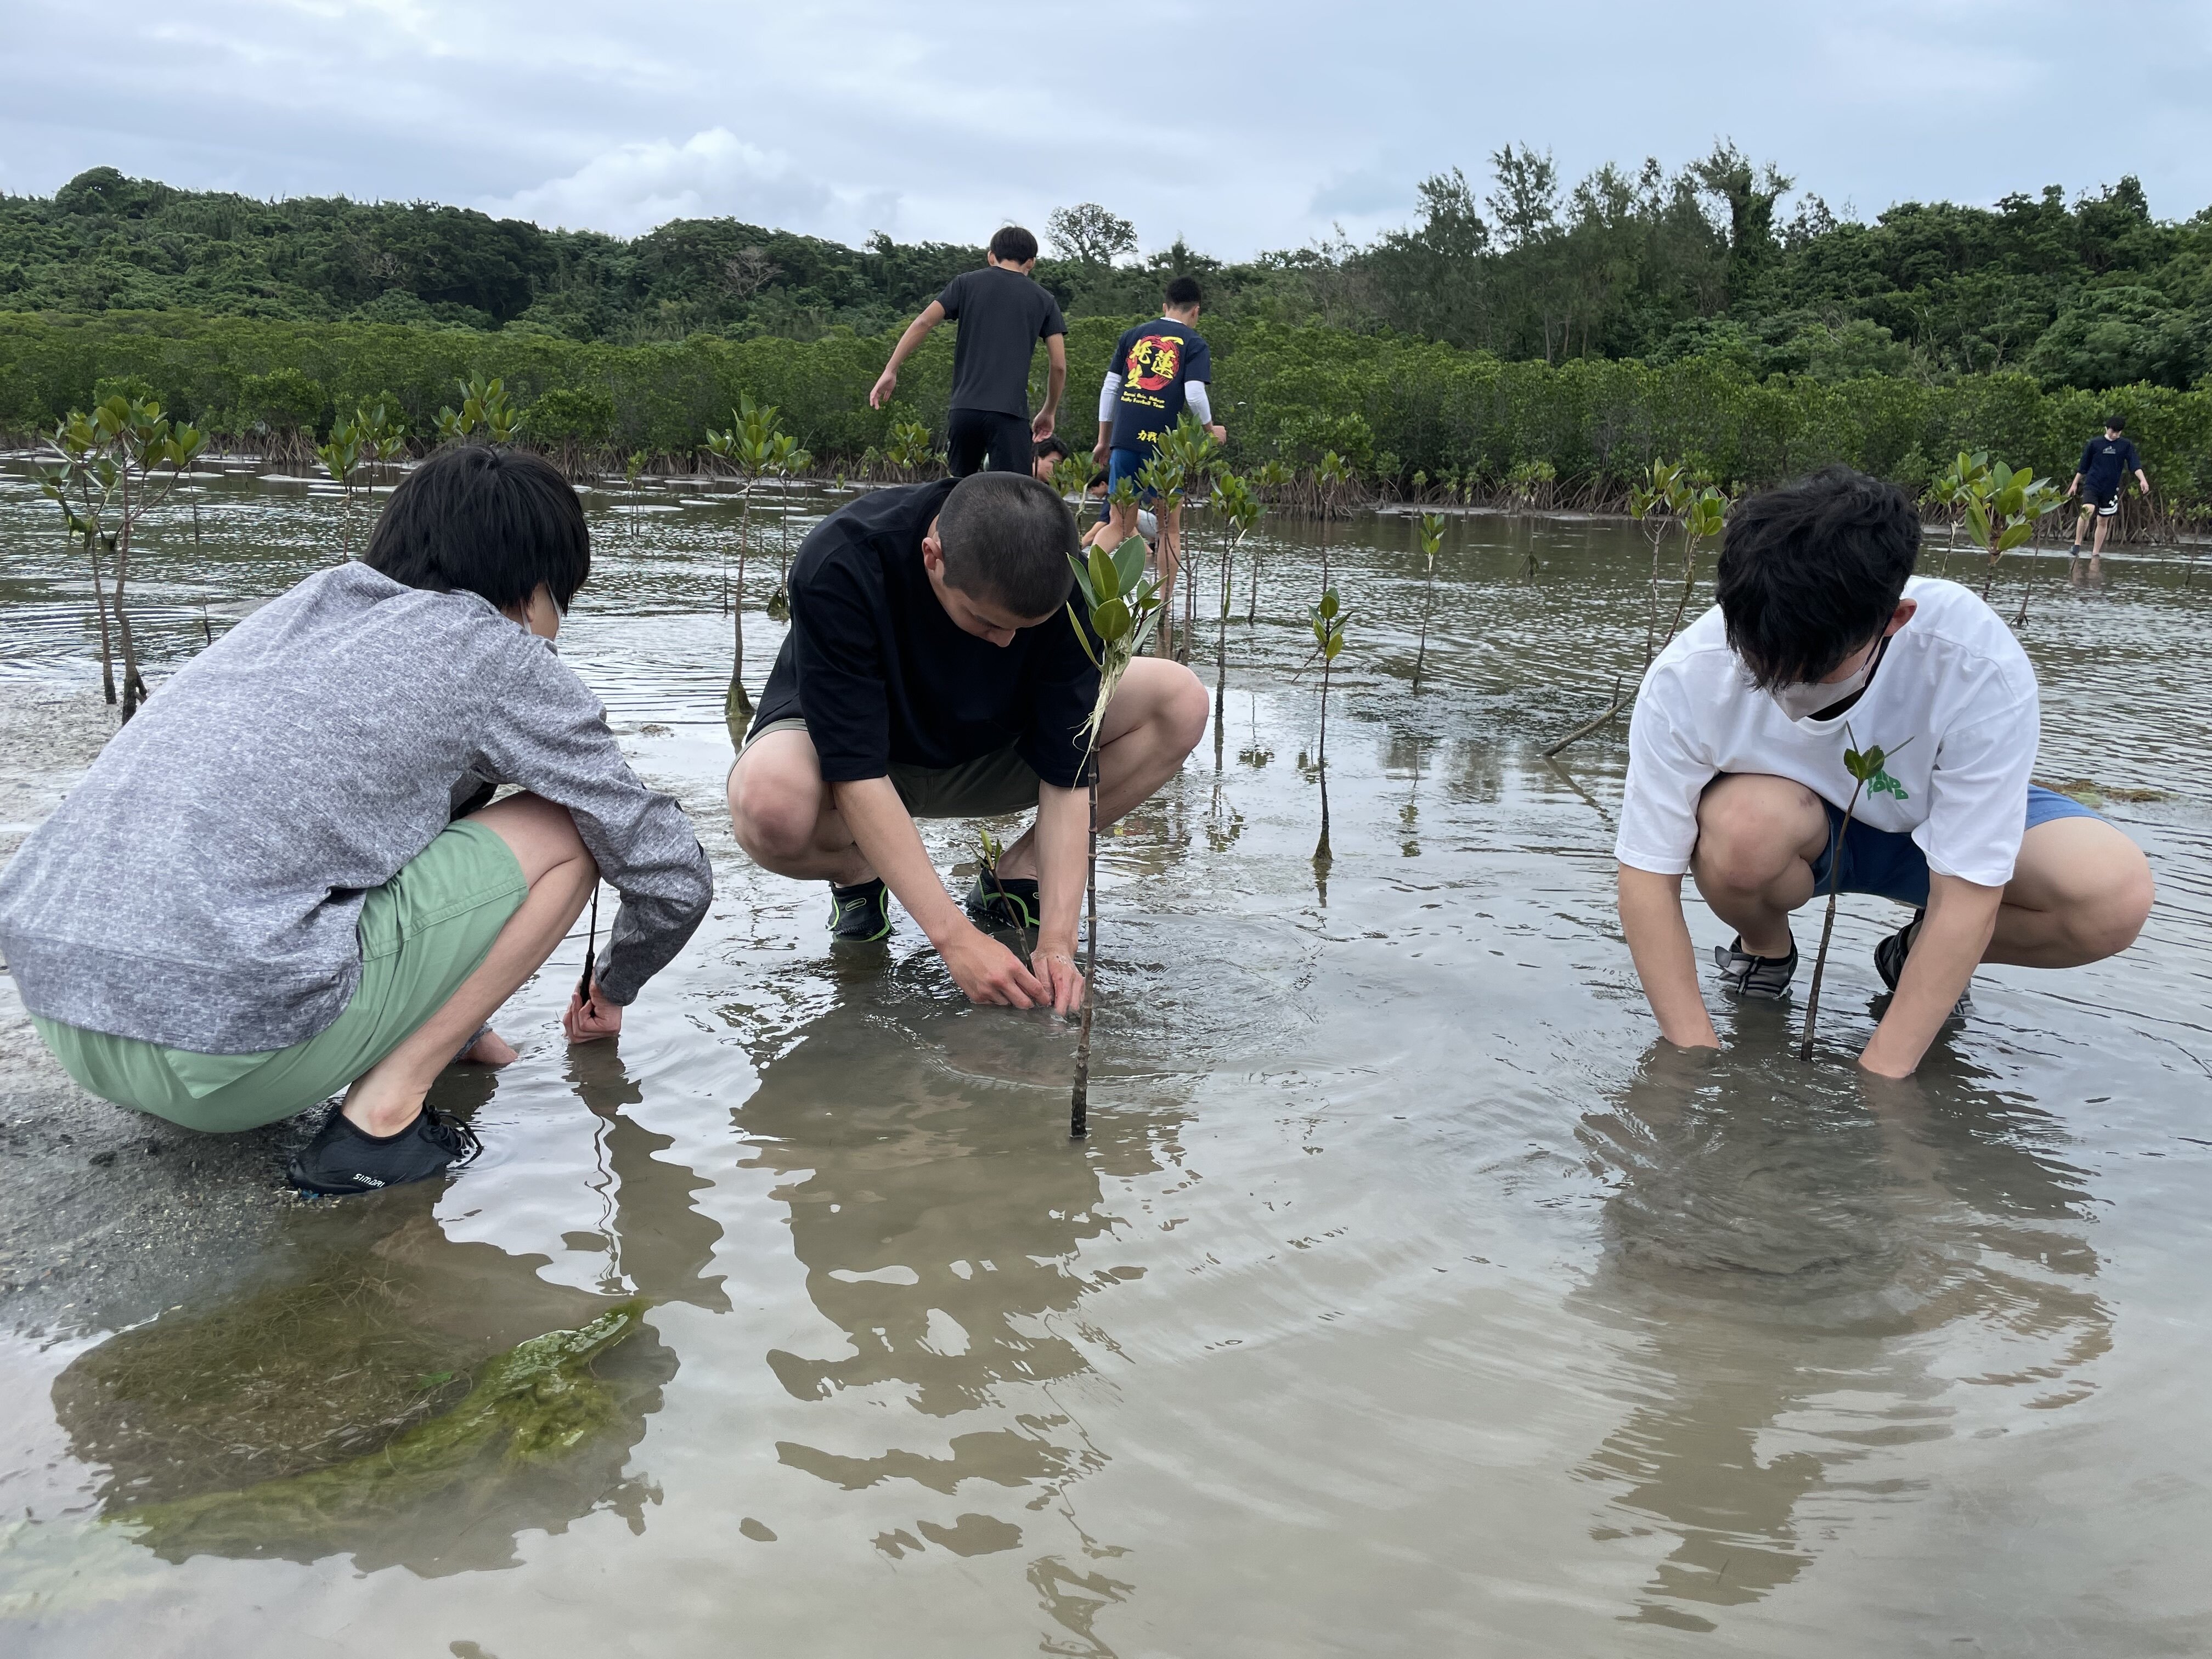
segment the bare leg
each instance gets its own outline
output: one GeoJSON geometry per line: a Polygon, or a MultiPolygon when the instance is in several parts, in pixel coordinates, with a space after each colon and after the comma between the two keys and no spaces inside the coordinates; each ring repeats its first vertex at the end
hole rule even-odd
{"type": "Polygon", "coordinates": [[[2121,830],[2102,819],[2071,817],[2046,822],[2026,832],[2012,882],[2006,887],[1985,960],[2039,968],[2063,968],[2100,960],[2128,948],[2141,930],[2155,895],[2147,858],[2121,830]]]}
{"type": "Polygon", "coordinates": [[[1790,780],[1761,774],[1723,776],[1707,787],[1698,808],[1699,832],[1691,869],[1698,891],[1717,916],[1736,930],[1747,951],[1761,957],[1786,958],[1793,946],[1789,916],[1814,896],[1814,862],[1826,847],[1829,832],[1826,812],[1814,792],[1790,780]]]}
{"type": "MultiPolygon", "coordinates": [[[[1098,819],[1101,829],[1121,819],[1153,795],[1181,769],[1183,762],[1202,737],[1210,714],[1210,701],[1204,686],[1187,666],[1159,658],[1139,658],[1132,662],[1107,709],[1100,732],[1098,819]]],[[[998,866],[1001,877],[1033,879],[1038,875],[1033,826],[1007,848],[998,866]]]]}
{"type": "Polygon", "coordinates": [[[343,1100],[343,1115],[366,1133],[380,1136],[398,1133],[417,1117],[429,1087],[464,1042],[547,959],[579,915],[599,874],[566,810],[533,795],[519,795],[485,808],[473,818],[501,836],[514,854],[531,890],[501,931],[486,958],[430,1018],[353,1084],[343,1100]]]}
{"type": "Polygon", "coordinates": [[[2093,574],[2098,570],[2103,550],[2113,517],[2099,513],[2096,518],[2090,565],[2093,574]]]}
{"type": "Polygon", "coordinates": [[[789,730],[765,734],[745,749],[732,769],[725,787],[734,832],[742,848],[755,862],[775,873],[799,879],[826,879],[840,885],[853,885],[872,878],[876,873],[859,850],[823,779],[817,750],[806,732],[789,730]]]}

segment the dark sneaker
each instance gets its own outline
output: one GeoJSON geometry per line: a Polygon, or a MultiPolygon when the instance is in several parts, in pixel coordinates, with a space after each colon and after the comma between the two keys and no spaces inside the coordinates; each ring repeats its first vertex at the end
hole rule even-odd
{"type": "Polygon", "coordinates": [[[874,942],[886,938],[890,931],[888,889],[880,878],[852,886],[832,885],[832,911],[828,928],[835,940],[848,943],[874,942]]]}
{"type": "MultiPolygon", "coordinates": [[[[1887,988],[1893,994],[1899,981],[1907,956],[1925,919],[1925,910],[1917,910],[1907,926],[1877,943],[1873,954],[1877,971],[1887,988]]],[[[1953,1010],[1952,1017],[1962,1017],[1972,1010],[1971,985],[1961,993],[1953,1010]]]]}
{"type": "Polygon", "coordinates": [[[980,869],[964,903],[970,916],[986,926],[1010,926],[1018,929],[1036,929],[1039,925],[1039,882],[1028,878],[1002,878],[988,865],[980,869]]]}
{"type": "Polygon", "coordinates": [[[1758,1000],[1779,1000],[1790,994],[1790,987],[1799,957],[1795,944],[1785,958],[1771,958],[1755,956],[1743,950],[1740,935],[1727,947],[1714,946],[1714,960],[1721,971],[1722,988],[1734,994],[1758,1000]]]}
{"type": "Polygon", "coordinates": [[[473,1129],[442,1111],[426,1106],[412,1124],[386,1138],[368,1135],[334,1109],[313,1142],[293,1159],[287,1172],[291,1184],[306,1193],[331,1195],[363,1192],[431,1178],[453,1165],[471,1163],[483,1148],[473,1129]]]}

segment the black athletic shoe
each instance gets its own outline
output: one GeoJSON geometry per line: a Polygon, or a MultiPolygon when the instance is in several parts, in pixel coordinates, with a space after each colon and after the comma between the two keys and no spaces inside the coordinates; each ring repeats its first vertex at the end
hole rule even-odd
{"type": "Polygon", "coordinates": [[[1036,929],[1039,925],[1039,882],[1030,878],[1000,878],[988,865],[980,869],[964,902],[970,917],[988,927],[1010,926],[1018,929],[1036,929]]]}
{"type": "MultiPolygon", "coordinates": [[[[1916,910],[1911,921],[1899,931],[1878,942],[1874,950],[1874,958],[1877,971],[1887,988],[1893,994],[1902,975],[1905,962],[1925,919],[1925,910],[1916,910]]],[[[1962,1017],[1972,1010],[1971,981],[1967,989],[1962,991],[1952,1012],[1952,1017],[1962,1017]]]]}
{"type": "Polygon", "coordinates": [[[430,1178],[454,1165],[471,1163],[483,1148],[472,1128],[443,1112],[426,1106],[414,1121],[398,1133],[384,1137],[369,1136],[334,1109],[311,1144],[293,1159],[287,1172],[291,1184],[305,1193],[331,1195],[364,1192],[430,1178]]]}
{"type": "Polygon", "coordinates": [[[835,940],[846,943],[874,942],[886,938],[890,931],[888,889],[880,878],[849,887],[831,884],[832,909],[828,929],[835,940]]]}
{"type": "Polygon", "coordinates": [[[1779,1000],[1787,996],[1799,957],[1794,943],[1786,958],[1771,958],[1756,956],[1744,951],[1740,935],[1727,947],[1714,946],[1714,959],[1721,971],[1722,988],[1734,994],[1759,1000],[1779,1000]]]}

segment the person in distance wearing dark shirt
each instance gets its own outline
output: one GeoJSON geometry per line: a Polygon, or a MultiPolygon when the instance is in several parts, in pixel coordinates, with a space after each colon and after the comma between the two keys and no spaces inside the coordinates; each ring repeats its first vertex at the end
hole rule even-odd
{"type": "MultiPolygon", "coordinates": [[[[975,1002],[1074,1011],[1084,988],[1073,956],[1086,869],[1085,723],[1096,702],[1099,674],[1067,614],[1078,531],[1069,507],[1035,477],[994,471],[964,478],[877,490],[827,518],[806,537],[790,572],[791,626],[726,787],[735,837],[754,861],[780,875],[832,884],[832,938],[860,943],[887,937],[892,896],[922,927],[960,988],[975,1002]],[[973,885],[963,914],[940,879],[915,824],[919,817],[983,817],[1033,809],[1036,821],[973,885]],[[1036,927],[1037,943],[1028,965],[968,918],[1036,927]]],[[[1158,658],[1139,658],[1107,708],[1098,736],[1098,823],[1122,818],[1173,777],[1203,732],[1210,709],[1205,689],[1186,667],[1158,658]]]]}
{"type": "Polygon", "coordinates": [[[2124,436],[2124,419],[2116,414],[2106,421],[2104,435],[2089,441],[2066,494],[2069,498],[2080,491],[2082,503],[2071,550],[2072,557],[2080,556],[2083,533],[2094,513],[2096,521],[2089,568],[2093,574],[2097,572],[2110,526],[2118,513],[2119,496],[2127,476],[2132,471],[2147,501],[2151,490],[2135,446],[2124,436]]]}
{"type": "Polygon", "coordinates": [[[993,471],[1029,472],[1034,441],[1051,437],[1066,377],[1066,326],[1056,300],[1030,276],[1039,252],[1036,240],[1027,229],[1008,225],[991,240],[986,267],[961,273],[906,327],[868,398],[872,408],[883,409],[895,392],[900,368],[933,329],[949,318],[958,324],[946,435],[949,470],[956,478],[978,471],[987,457],[993,471]],[[1042,406],[1032,416],[1028,405],[1029,374],[1037,339],[1045,339],[1048,362],[1048,387],[1042,406]]]}

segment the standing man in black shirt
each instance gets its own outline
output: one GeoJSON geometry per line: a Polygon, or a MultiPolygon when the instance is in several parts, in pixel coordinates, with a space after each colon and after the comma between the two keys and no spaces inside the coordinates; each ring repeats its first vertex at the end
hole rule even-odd
{"type": "MultiPolygon", "coordinates": [[[[734,833],[749,856],[773,872],[832,884],[831,934],[842,941],[877,940],[889,934],[890,896],[922,927],[962,990],[977,1002],[1074,1011],[1083,993],[1074,955],[1086,866],[1085,723],[1097,694],[1098,671],[1075,635],[1067,609],[1078,537],[1073,514],[1049,486],[1023,472],[993,471],[961,479],[877,490],[826,519],[806,537],[790,572],[791,625],[726,787],[734,833]],[[1003,815],[1033,807],[1037,817],[968,894],[969,915],[1037,927],[1037,945],[1028,965],[970,921],[941,882],[914,820],[1003,815]]],[[[1115,691],[1098,732],[1099,823],[1121,819],[1172,778],[1203,733],[1210,708],[1204,688],[1187,667],[1158,658],[1139,658],[1115,691]]]]}
{"type": "Polygon", "coordinates": [[[1009,225],[993,235],[985,268],[962,272],[905,329],[868,398],[872,407],[882,409],[895,392],[899,368],[937,325],[950,318],[958,323],[946,437],[950,471],[956,478],[976,471],[987,455],[993,471],[1029,472],[1034,441],[1051,437],[1066,376],[1066,325],[1055,299],[1030,276],[1039,253],[1036,240],[1028,230],[1009,225]],[[1049,375],[1043,406],[1031,417],[1027,399],[1030,368],[1037,339],[1047,342],[1049,375]]]}
{"type": "Polygon", "coordinates": [[[2119,496],[2128,473],[2133,473],[2147,501],[2151,489],[2136,448],[2124,435],[2124,418],[2117,415],[2106,419],[2103,437],[2092,440],[2085,447],[2078,469],[2066,492],[2069,498],[2079,490],[2082,502],[2070,555],[2079,558],[2083,535],[2094,512],[2096,520],[2090,563],[2091,573],[2096,573],[2111,523],[2118,512],[2119,496]]]}

